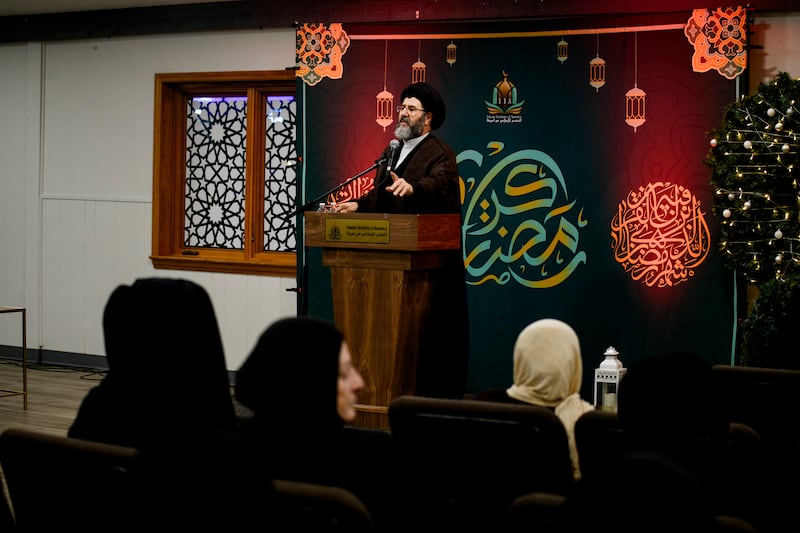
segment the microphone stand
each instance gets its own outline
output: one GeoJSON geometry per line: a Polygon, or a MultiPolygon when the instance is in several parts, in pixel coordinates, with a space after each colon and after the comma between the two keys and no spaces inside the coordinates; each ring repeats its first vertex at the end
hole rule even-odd
{"type": "Polygon", "coordinates": [[[284,220],[291,218],[300,212],[304,212],[323,199],[336,192],[367,173],[386,163],[389,157],[385,156],[378,159],[369,167],[353,176],[319,196],[307,202],[303,205],[286,216],[285,215],[284,220]]]}

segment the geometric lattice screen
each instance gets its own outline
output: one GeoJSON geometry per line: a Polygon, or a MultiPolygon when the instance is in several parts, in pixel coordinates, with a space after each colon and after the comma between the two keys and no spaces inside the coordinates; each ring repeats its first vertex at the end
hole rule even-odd
{"type": "MultiPolygon", "coordinates": [[[[187,114],[186,144],[184,246],[229,249],[244,249],[247,102],[246,96],[218,98],[198,97],[189,100],[187,114]]],[[[294,219],[283,219],[295,208],[296,188],[296,103],[293,96],[269,97],[265,120],[266,142],[264,186],[265,190],[264,251],[294,251],[296,246],[294,219]]]]}
{"type": "Polygon", "coordinates": [[[296,137],[296,101],[294,96],[270,96],[268,100],[265,159],[264,251],[294,251],[296,247],[295,216],[287,216],[296,210],[296,194],[297,168],[295,164],[298,160],[296,137]]]}

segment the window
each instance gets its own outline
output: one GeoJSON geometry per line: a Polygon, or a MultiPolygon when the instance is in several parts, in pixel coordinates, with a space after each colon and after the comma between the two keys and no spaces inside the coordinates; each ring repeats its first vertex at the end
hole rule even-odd
{"type": "Polygon", "coordinates": [[[206,73],[156,74],[155,103],[152,260],[155,268],[288,276],[296,276],[296,231],[293,213],[296,208],[297,151],[296,146],[297,105],[294,70],[206,73]]]}

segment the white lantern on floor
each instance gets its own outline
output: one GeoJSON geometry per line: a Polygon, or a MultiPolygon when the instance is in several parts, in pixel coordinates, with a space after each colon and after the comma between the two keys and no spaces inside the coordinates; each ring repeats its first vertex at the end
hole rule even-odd
{"type": "Polygon", "coordinates": [[[594,404],[595,408],[606,411],[617,412],[617,396],[619,383],[626,371],[622,363],[618,358],[619,353],[613,346],[609,346],[604,353],[605,358],[595,371],[594,396],[594,404]]]}

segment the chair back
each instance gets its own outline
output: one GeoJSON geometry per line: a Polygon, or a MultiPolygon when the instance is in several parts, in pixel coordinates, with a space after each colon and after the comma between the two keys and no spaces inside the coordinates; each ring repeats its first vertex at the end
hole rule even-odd
{"type": "Polygon", "coordinates": [[[611,461],[619,460],[626,451],[625,437],[618,416],[616,412],[598,410],[593,410],[585,413],[578,418],[574,428],[575,440],[582,475],[587,475],[611,461]]]}
{"type": "Polygon", "coordinates": [[[381,530],[391,523],[395,502],[394,492],[395,488],[394,482],[396,478],[394,458],[394,443],[389,430],[351,425],[345,425],[342,434],[342,449],[351,450],[357,457],[356,461],[351,461],[347,468],[340,469],[340,475],[337,485],[347,489],[362,501],[369,511],[376,529],[381,530]]]}
{"type": "MultiPolygon", "coordinates": [[[[784,481],[800,478],[800,425],[796,422],[797,410],[800,405],[800,370],[720,365],[713,365],[712,372],[714,391],[724,415],[733,427],[745,425],[755,430],[762,440],[767,464],[761,468],[766,478],[758,492],[773,501],[774,520],[782,522],[781,527],[800,531],[800,514],[795,511],[797,503],[800,499],[800,486],[784,481]]],[[[754,439],[743,439],[742,431],[738,431],[739,441],[749,445],[754,439]]],[[[762,529],[759,524],[753,524],[762,529]]]]}
{"type": "MultiPolygon", "coordinates": [[[[0,532],[13,531],[16,529],[14,514],[8,494],[7,485],[3,479],[2,481],[2,492],[0,504],[0,532]]],[[[0,476],[2,475],[2,471],[0,468],[0,476]]]]}
{"type": "MultiPolygon", "coordinates": [[[[285,480],[274,480],[274,518],[278,522],[269,524],[279,531],[312,531],[316,533],[371,533],[375,531],[370,513],[361,500],[348,490],[339,487],[285,480]]],[[[272,530],[268,526],[267,531],[272,530]]]]}
{"type": "Polygon", "coordinates": [[[713,531],[716,533],[760,533],[759,530],[747,521],[739,517],[724,515],[717,515],[715,518],[715,526],[713,531]]]}
{"type": "Polygon", "coordinates": [[[401,396],[391,402],[388,409],[391,431],[398,464],[398,486],[405,504],[402,517],[410,521],[409,527],[422,523],[430,524],[432,530],[468,531],[473,530],[490,530],[499,523],[515,498],[527,493],[540,491],[564,493],[572,483],[572,472],[566,431],[560,419],[550,410],[542,407],[494,402],[401,396]]]}
{"type": "MultiPolygon", "coordinates": [[[[571,533],[569,523],[571,517],[567,514],[571,511],[567,508],[567,496],[548,493],[530,493],[515,499],[508,511],[507,520],[505,531],[534,531],[538,533],[571,533]]],[[[709,533],[761,533],[752,524],[740,517],[718,514],[713,517],[709,533]]],[[[609,519],[601,515],[596,515],[599,521],[609,519]]],[[[659,520],[659,516],[654,516],[652,520],[659,520]]]]}
{"type": "Polygon", "coordinates": [[[566,495],[541,492],[536,492],[520,496],[513,501],[508,510],[506,517],[506,524],[505,531],[534,531],[538,533],[567,533],[564,529],[566,495]]]}
{"type": "Polygon", "coordinates": [[[138,453],[137,449],[42,433],[20,428],[9,428],[0,435],[0,465],[4,476],[18,531],[53,531],[60,530],[105,531],[125,528],[130,524],[136,510],[132,504],[133,490],[129,471],[138,453]]]}
{"type": "Polygon", "coordinates": [[[800,425],[793,423],[800,401],[800,371],[780,369],[718,365],[713,365],[712,372],[715,392],[729,421],[743,423],[755,429],[768,446],[790,449],[800,451],[800,425]]]}

